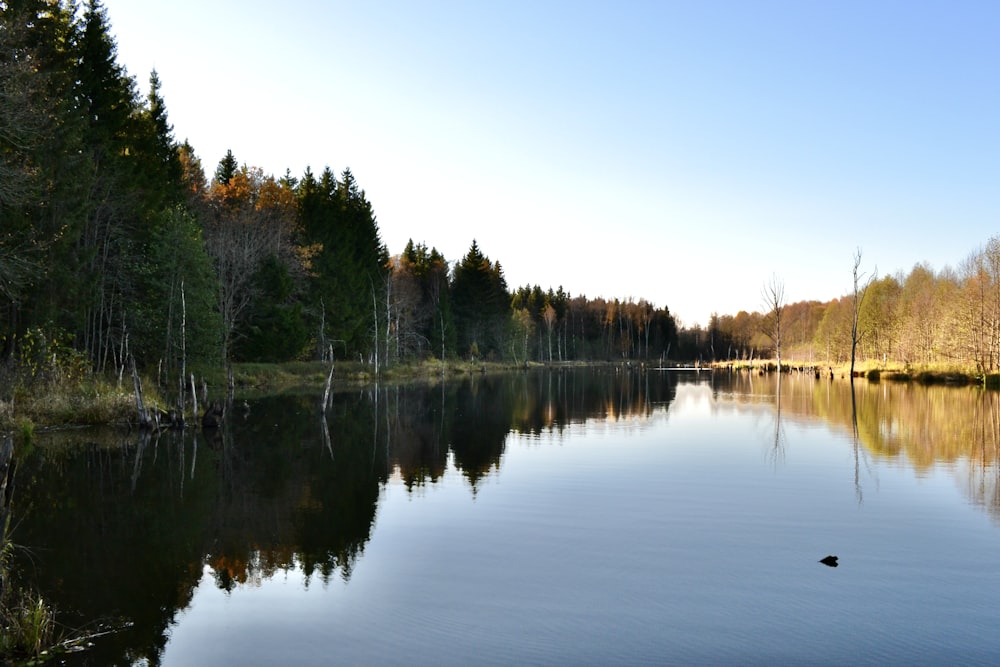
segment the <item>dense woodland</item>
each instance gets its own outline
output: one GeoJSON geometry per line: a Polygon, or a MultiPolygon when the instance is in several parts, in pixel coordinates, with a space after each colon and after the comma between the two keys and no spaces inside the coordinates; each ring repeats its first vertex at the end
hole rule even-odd
{"type": "MultiPolygon", "coordinates": [[[[379,367],[428,358],[514,361],[607,360],[718,360],[768,357],[775,350],[768,323],[774,312],[714,316],[708,327],[680,330],[669,310],[642,299],[594,299],[536,285],[508,287],[501,265],[473,241],[465,257],[450,260],[426,244],[411,242],[393,255],[381,240],[373,206],[349,169],[271,176],[229,152],[206,170],[193,145],[176,139],[155,70],[144,89],[118,62],[109,16],[98,0],[0,0],[0,360],[5,368],[33,372],[57,359],[63,369],[119,374],[130,362],[168,378],[185,363],[353,359],[379,367]]],[[[883,276],[871,284],[861,304],[859,357],[910,362],[954,361],[990,371],[1000,362],[1000,242],[995,238],[953,272],[918,265],[907,275],[883,276]]],[[[784,307],[784,358],[842,361],[849,352],[854,295],[833,301],[790,304],[784,307]]]]}

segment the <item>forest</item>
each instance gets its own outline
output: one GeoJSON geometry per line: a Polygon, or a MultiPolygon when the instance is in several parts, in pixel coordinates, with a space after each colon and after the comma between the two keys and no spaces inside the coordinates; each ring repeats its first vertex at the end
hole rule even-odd
{"type": "MultiPolygon", "coordinates": [[[[850,362],[855,309],[857,313],[857,358],[882,366],[893,363],[913,368],[941,367],[959,369],[982,375],[1000,371],[1000,236],[989,239],[982,248],[972,251],[956,268],[946,267],[937,271],[924,263],[917,263],[907,274],[901,271],[880,277],[873,270],[867,275],[866,289],[827,302],[807,301],[782,305],[782,357],[804,363],[815,362],[841,364],[850,362]]],[[[765,307],[764,312],[740,312],[735,315],[713,315],[707,327],[681,330],[681,355],[723,361],[770,357],[774,347],[773,337],[767,334],[775,313],[765,307]]],[[[845,263],[845,279],[851,276],[849,259],[845,263]]]]}
{"type": "MultiPolygon", "coordinates": [[[[435,247],[412,241],[393,254],[381,240],[374,207],[349,168],[273,176],[228,152],[207,169],[193,146],[176,138],[155,70],[142,88],[118,61],[109,16],[99,0],[4,0],[0,32],[0,371],[8,377],[32,376],[57,363],[62,373],[119,375],[131,363],[159,377],[172,377],[184,364],[349,359],[379,368],[428,359],[494,360],[517,363],[581,360],[702,361],[765,358],[774,353],[773,311],[714,315],[707,327],[680,328],[668,308],[641,299],[592,298],[538,285],[508,286],[500,261],[490,258],[473,238],[465,257],[447,259],[435,247]]],[[[864,293],[830,301],[782,304],[784,358],[841,361],[850,354],[852,316],[858,303],[858,358],[909,363],[955,362],[989,373],[1000,364],[1000,241],[992,239],[955,270],[916,265],[909,274],[877,277],[864,293]]]]}
{"type": "Polygon", "coordinates": [[[490,259],[473,240],[466,256],[451,262],[433,247],[411,242],[395,255],[382,243],[372,203],[349,169],[275,177],[226,153],[208,173],[190,143],[176,140],[156,71],[150,74],[145,93],[118,62],[108,14],[98,0],[85,3],[20,0],[5,3],[0,31],[0,184],[0,313],[0,354],[5,362],[29,365],[54,356],[98,373],[119,373],[133,358],[139,367],[169,376],[184,360],[212,363],[347,358],[383,366],[416,359],[564,360],[574,358],[659,356],[677,339],[671,314],[646,302],[592,300],[532,285],[511,291],[499,263],[490,259]]]}

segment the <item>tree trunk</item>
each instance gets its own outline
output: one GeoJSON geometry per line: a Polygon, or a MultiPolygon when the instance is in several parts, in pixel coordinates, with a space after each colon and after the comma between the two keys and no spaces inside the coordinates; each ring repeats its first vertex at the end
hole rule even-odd
{"type": "Polygon", "coordinates": [[[181,366],[179,378],[178,415],[180,421],[179,426],[184,426],[184,417],[186,405],[185,387],[186,375],[186,304],[184,286],[184,282],[182,278],[180,286],[181,306],[181,325],[180,329],[181,341],[181,366]]]}
{"type": "MultiPolygon", "coordinates": [[[[14,477],[16,469],[16,461],[13,456],[13,439],[8,435],[4,440],[0,453],[0,552],[7,553],[8,537],[12,499],[14,488],[14,477]]],[[[7,559],[5,558],[0,564],[0,600],[4,599],[5,587],[8,578],[5,566],[7,559]]]]}
{"type": "Polygon", "coordinates": [[[131,366],[137,413],[138,422],[140,429],[149,429],[153,427],[153,422],[147,409],[144,403],[140,379],[138,375],[134,357],[131,357],[131,366]]]}
{"type": "Polygon", "coordinates": [[[373,313],[374,325],[373,329],[374,335],[374,354],[375,374],[377,378],[379,375],[379,352],[378,329],[377,300],[373,283],[371,285],[371,289],[373,305],[373,313]]]}
{"type": "Polygon", "coordinates": [[[193,421],[197,419],[198,413],[198,404],[196,388],[195,381],[195,377],[192,372],[190,375],[190,384],[192,400],[192,417],[193,421]]]}

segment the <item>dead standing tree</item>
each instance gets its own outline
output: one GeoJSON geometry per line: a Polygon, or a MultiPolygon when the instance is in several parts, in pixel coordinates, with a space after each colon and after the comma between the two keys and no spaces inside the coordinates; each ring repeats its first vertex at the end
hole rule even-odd
{"type": "Polygon", "coordinates": [[[762,295],[766,314],[762,322],[763,331],[774,343],[777,366],[779,373],[781,372],[781,344],[783,311],[785,307],[784,282],[775,274],[770,279],[762,288],[762,295]]]}
{"type": "Polygon", "coordinates": [[[863,333],[859,329],[860,312],[868,289],[877,275],[877,268],[866,278],[863,273],[859,275],[862,253],[859,247],[854,255],[853,270],[852,320],[851,339],[851,353],[850,376],[853,384],[857,346],[863,333]]]}

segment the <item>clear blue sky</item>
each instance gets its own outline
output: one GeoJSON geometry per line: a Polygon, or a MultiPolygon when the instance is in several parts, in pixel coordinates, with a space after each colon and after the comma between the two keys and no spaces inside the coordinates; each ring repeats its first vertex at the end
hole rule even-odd
{"type": "Polygon", "coordinates": [[[894,274],[926,261],[936,270],[955,267],[1000,230],[1000,3],[949,1],[625,2],[547,1],[372,2],[177,0],[168,3],[104,0],[124,64],[145,93],[150,70],[156,67],[176,137],[190,140],[210,176],[228,148],[238,160],[277,175],[350,167],[373,204],[383,239],[395,255],[411,237],[458,261],[476,238],[485,253],[502,264],[510,287],[531,283],[595,297],[643,298],[670,309],[685,324],[706,323],[710,314],[762,309],[761,287],[775,274],[785,283],[787,301],[835,298],[850,290],[853,252],[862,248],[864,269],[894,274]]]}

